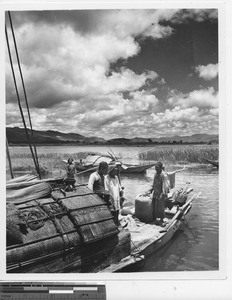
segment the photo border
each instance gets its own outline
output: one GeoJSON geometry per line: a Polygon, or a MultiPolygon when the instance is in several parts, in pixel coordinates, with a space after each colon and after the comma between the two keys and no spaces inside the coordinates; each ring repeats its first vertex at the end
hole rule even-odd
{"type": "MultiPolygon", "coordinates": [[[[231,74],[227,63],[232,60],[229,57],[229,47],[231,47],[231,42],[228,35],[231,31],[230,11],[232,11],[231,5],[229,1],[217,1],[213,2],[207,1],[180,1],[171,3],[167,1],[157,2],[154,1],[142,3],[135,1],[129,3],[125,2],[100,2],[96,1],[76,2],[65,3],[61,1],[50,1],[45,3],[32,1],[28,2],[13,1],[3,2],[0,3],[1,45],[5,45],[4,25],[4,12],[8,10],[54,10],[77,9],[116,9],[120,8],[125,9],[182,8],[217,8],[219,13],[218,19],[219,23],[219,93],[220,97],[219,110],[219,158],[220,162],[219,177],[219,271],[163,272],[148,272],[124,274],[123,273],[113,274],[106,273],[100,274],[82,274],[78,273],[64,274],[20,274],[20,281],[51,281],[58,280],[72,281],[76,280],[81,281],[105,281],[110,285],[117,282],[124,287],[125,283],[129,286],[136,282],[137,286],[141,284],[148,287],[152,283],[163,284],[175,294],[183,282],[186,286],[183,290],[188,289],[189,284],[197,284],[197,286],[204,286],[213,291],[215,282],[228,282],[231,272],[231,260],[228,253],[231,253],[231,232],[227,232],[231,226],[232,209],[231,204],[232,200],[229,197],[229,181],[230,175],[228,164],[231,160],[227,154],[231,152],[231,143],[228,139],[228,134],[230,141],[231,130],[231,104],[228,102],[229,96],[228,90],[231,89],[231,74]],[[176,290],[172,287],[176,285],[176,290]]],[[[6,167],[5,154],[5,73],[2,67],[1,78],[1,86],[3,106],[4,107],[1,111],[1,121],[4,126],[0,126],[2,139],[0,145],[0,150],[3,154],[0,161],[3,168],[1,175],[1,180],[2,200],[0,204],[2,227],[4,230],[6,225],[4,221],[6,219],[4,198],[6,200],[5,189],[6,176],[5,173],[6,167]]],[[[6,274],[6,263],[4,259],[0,264],[0,279],[10,281],[19,280],[19,274],[6,274]]],[[[5,249],[6,241],[5,235],[1,235],[0,249],[2,257],[6,257],[5,249]]],[[[0,58],[1,66],[5,66],[5,48],[1,47],[0,58]]],[[[223,290],[228,291],[228,283],[223,290]]]]}

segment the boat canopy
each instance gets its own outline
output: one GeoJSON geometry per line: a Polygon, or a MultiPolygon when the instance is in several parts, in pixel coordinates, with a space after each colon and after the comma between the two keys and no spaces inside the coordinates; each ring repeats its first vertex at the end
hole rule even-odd
{"type": "Polygon", "coordinates": [[[113,159],[107,156],[91,155],[90,155],[86,157],[85,162],[86,165],[90,165],[90,164],[94,166],[97,165],[99,165],[100,162],[104,161],[108,164],[112,163],[113,159]]]}

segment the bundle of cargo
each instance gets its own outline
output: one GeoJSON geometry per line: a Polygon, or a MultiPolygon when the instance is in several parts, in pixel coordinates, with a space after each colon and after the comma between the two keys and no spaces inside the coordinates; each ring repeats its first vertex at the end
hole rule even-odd
{"type": "MultiPolygon", "coordinates": [[[[84,186],[78,186],[75,192],[70,193],[67,197],[57,191],[50,193],[50,197],[46,198],[42,195],[37,193],[38,197],[34,197],[35,191],[31,190],[32,195],[25,193],[26,198],[12,197],[12,190],[10,190],[10,200],[7,205],[7,217],[8,221],[7,232],[7,272],[44,272],[48,273],[53,272],[97,272],[129,255],[131,250],[130,241],[130,235],[128,231],[124,230],[120,232],[113,221],[113,217],[104,201],[84,186]]],[[[38,190],[39,185],[49,183],[41,182],[41,183],[29,186],[27,188],[33,188],[38,190]]]]}
{"type": "MultiPolygon", "coordinates": [[[[139,219],[141,221],[145,223],[147,223],[152,222],[153,218],[153,212],[152,195],[150,194],[144,193],[146,194],[141,194],[136,197],[135,202],[135,217],[139,219]]],[[[168,194],[166,199],[165,202],[165,207],[169,209],[169,210],[175,207],[175,209],[182,206],[186,203],[188,196],[189,193],[193,191],[194,190],[190,187],[185,187],[187,188],[182,188],[173,190],[168,194]]]]}
{"type": "Polygon", "coordinates": [[[141,221],[145,223],[147,223],[152,222],[153,218],[153,207],[152,200],[150,196],[150,195],[145,194],[141,194],[137,196],[135,200],[135,217],[139,219],[141,221]]]}
{"type": "Polygon", "coordinates": [[[7,184],[17,183],[24,182],[36,181],[34,180],[38,181],[38,177],[35,175],[27,174],[22,176],[16,177],[7,181],[7,184]]]}

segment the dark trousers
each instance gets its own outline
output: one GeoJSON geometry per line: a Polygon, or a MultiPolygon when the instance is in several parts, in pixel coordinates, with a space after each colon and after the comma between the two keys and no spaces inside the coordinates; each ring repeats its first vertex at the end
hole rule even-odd
{"type": "Polygon", "coordinates": [[[115,224],[118,226],[119,224],[118,215],[119,217],[119,210],[114,211],[116,210],[112,211],[111,210],[112,216],[113,214],[115,224]]]}
{"type": "Polygon", "coordinates": [[[160,196],[157,196],[152,199],[153,209],[153,219],[155,220],[157,218],[163,219],[165,215],[165,198],[166,198],[163,194],[160,198],[160,196]]]}

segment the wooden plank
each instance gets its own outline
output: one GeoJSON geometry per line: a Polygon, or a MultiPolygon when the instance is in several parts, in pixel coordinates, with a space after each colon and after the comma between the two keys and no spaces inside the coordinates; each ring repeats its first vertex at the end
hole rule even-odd
{"type": "Polygon", "coordinates": [[[134,267],[136,268],[141,267],[143,261],[144,262],[145,262],[145,258],[144,255],[137,256],[131,256],[131,255],[126,257],[119,262],[114,264],[112,264],[108,267],[99,272],[101,273],[105,273],[108,272],[113,273],[123,271],[125,271],[133,266],[134,267]]]}
{"type": "Polygon", "coordinates": [[[198,197],[199,194],[194,194],[183,206],[179,208],[179,209],[170,221],[166,226],[166,227],[160,230],[160,233],[166,232],[172,224],[173,222],[179,218],[180,218],[180,217],[190,204],[196,197],[198,197]]]}

